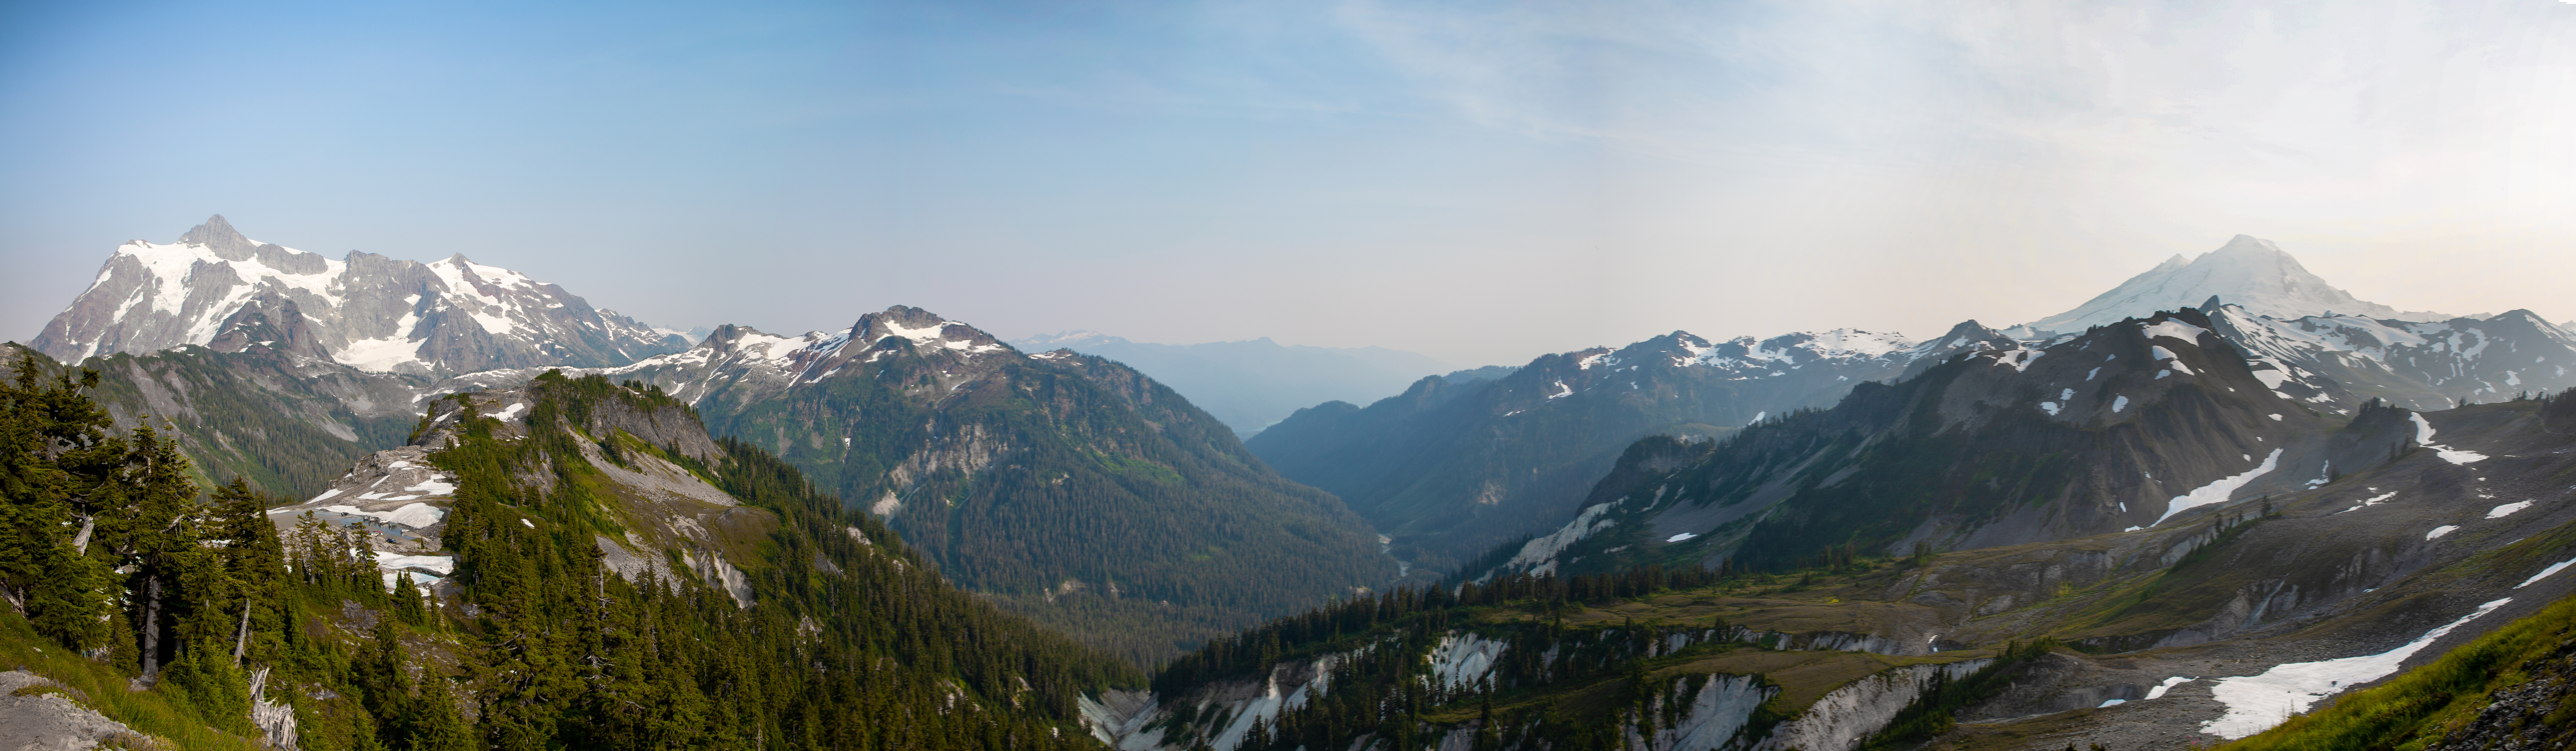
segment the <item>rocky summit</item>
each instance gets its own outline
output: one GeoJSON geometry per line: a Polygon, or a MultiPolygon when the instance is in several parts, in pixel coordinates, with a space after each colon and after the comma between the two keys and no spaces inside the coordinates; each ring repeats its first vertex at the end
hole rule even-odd
{"type": "Polygon", "coordinates": [[[136,239],[118,247],[102,266],[96,280],[30,342],[35,349],[64,363],[112,353],[146,353],[184,345],[277,346],[370,371],[445,374],[542,365],[598,366],[622,364],[688,347],[686,339],[608,310],[595,309],[581,297],[508,269],[475,263],[460,253],[429,264],[354,251],[338,259],[247,238],[218,214],[167,245],[136,239]],[[258,336],[234,334],[262,324],[258,336]]]}

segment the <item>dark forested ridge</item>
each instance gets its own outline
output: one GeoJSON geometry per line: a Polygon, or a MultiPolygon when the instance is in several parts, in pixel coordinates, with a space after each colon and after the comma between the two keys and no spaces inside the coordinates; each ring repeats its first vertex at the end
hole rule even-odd
{"type": "Polygon", "coordinates": [[[726,443],[714,462],[582,430],[586,413],[609,407],[669,416],[687,411],[655,390],[553,376],[532,383],[525,439],[498,439],[501,419],[473,414],[424,434],[434,461],[459,479],[443,540],[459,566],[424,599],[406,577],[391,594],[352,529],[302,522],[281,536],[256,492],[236,482],[202,500],[181,456],[150,428],[119,433],[82,392],[95,382],[25,360],[0,397],[1,589],[11,605],[7,635],[90,655],[50,657],[38,667],[73,688],[131,676],[148,691],[101,705],[135,728],[195,748],[250,747],[250,739],[296,732],[301,749],[646,748],[1045,748],[1093,746],[1074,714],[1081,691],[1142,683],[1132,668],[952,589],[888,529],[812,488],[794,468],[745,443],[726,443]],[[743,562],[753,600],[748,606],[680,568],[631,580],[605,570],[596,540],[636,522],[613,497],[620,482],[581,456],[602,443],[688,465],[767,522],[719,530],[762,555],[743,562]]]}

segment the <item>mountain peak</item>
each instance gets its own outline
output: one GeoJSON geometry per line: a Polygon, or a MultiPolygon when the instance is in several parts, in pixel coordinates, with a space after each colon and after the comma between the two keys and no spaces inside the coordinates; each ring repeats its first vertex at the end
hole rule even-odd
{"type": "Polygon", "coordinates": [[[2271,241],[2243,234],[2236,234],[2213,254],[2235,255],[2258,254],[2264,255],[2287,256],[2288,254],[2271,241]]]}
{"type": "Polygon", "coordinates": [[[214,251],[217,256],[230,260],[244,260],[250,257],[258,244],[242,235],[222,215],[217,214],[193,228],[176,240],[175,244],[204,246],[214,251]]]}
{"type": "Polygon", "coordinates": [[[2160,311],[2204,305],[2212,298],[2221,298],[2254,314],[2287,319],[2332,312],[2390,319],[2403,314],[2394,308],[2357,299],[2315,275],[2274,242],[2240,233],[2218,248],[2183,262],[2180,254],[2067,312],[2027,324],[2034,330],[2071,332],[2132,317],[2146,317],[2160,311]]]}

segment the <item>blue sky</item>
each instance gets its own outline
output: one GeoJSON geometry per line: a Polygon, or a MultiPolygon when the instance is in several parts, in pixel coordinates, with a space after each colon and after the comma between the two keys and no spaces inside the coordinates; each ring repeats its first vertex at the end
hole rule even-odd
{"type": "Polygon", "coordinates": [[[426,261],[453,253],[520,270],[652,323],[683,327],[739,322],[782,333],[833,327],[894,303],[919,305],[1009,336],[1086,327],[1149,342],[1274,338],[1293,344],[1403,347],[1467,366],[1684,329],[1713,337],[1847,326],[1932,335],[1965,318],[2010,325],[2069,308],[2171,254],[2210,251],[2238,232],[2271,238],[2356,296],[2404,308],[2467,313],[2529,307],[2557,321],[2576,317],[2563,281],[2576,274],[2576,5],[2528,2],[2293,4],[1469,3],[1294,2],[937,4],[9,4],[0,21],[0,338],[29,338],[126,238],[166,241],[215,212],[258,239],[336,256],[352,249],[426,261]]]}

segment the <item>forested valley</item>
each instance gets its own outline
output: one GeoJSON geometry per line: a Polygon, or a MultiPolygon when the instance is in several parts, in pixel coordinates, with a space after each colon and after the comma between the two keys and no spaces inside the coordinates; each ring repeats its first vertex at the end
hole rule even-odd
{"type": "Polygon", "coordinates": [[[714,464],[668,454],[771,521],[754,544],[766,557],[748,568],[749,607],[680,567],[649,569],[632,581],[603,566],[596,535],[619,529],[614,478],[583,458],[586,413],[607,407],[686,415],[689,409],[656,391],[552,374],[530,384],[526,437],[495,437],[503,418],[477,414],[463,397],[460,421],[416,434],[440,442],[429,458],[459,479],[445,537],[457,567],[428,598],[412,577],[384,575],[359,529],[302,519],[284,533],[263,513],[274,503],[239,480],[207,489],[189,478],[188,460],[153,426],[118,432],[85,392],[99,377],[24,357],[0,394],[0,596],[0,650],[49,677],[20,695],[52,691],[119,717],[131,730],[109,743],[186,748],[421,749],[661,748],[1032,749],[1096,747],[1077,719],[1082,692],[1144,683],[1136,668],[1003,613],[952,587],[880,523],[815,490],[798,471],[752,446],[728,441],[714,464]]]}

